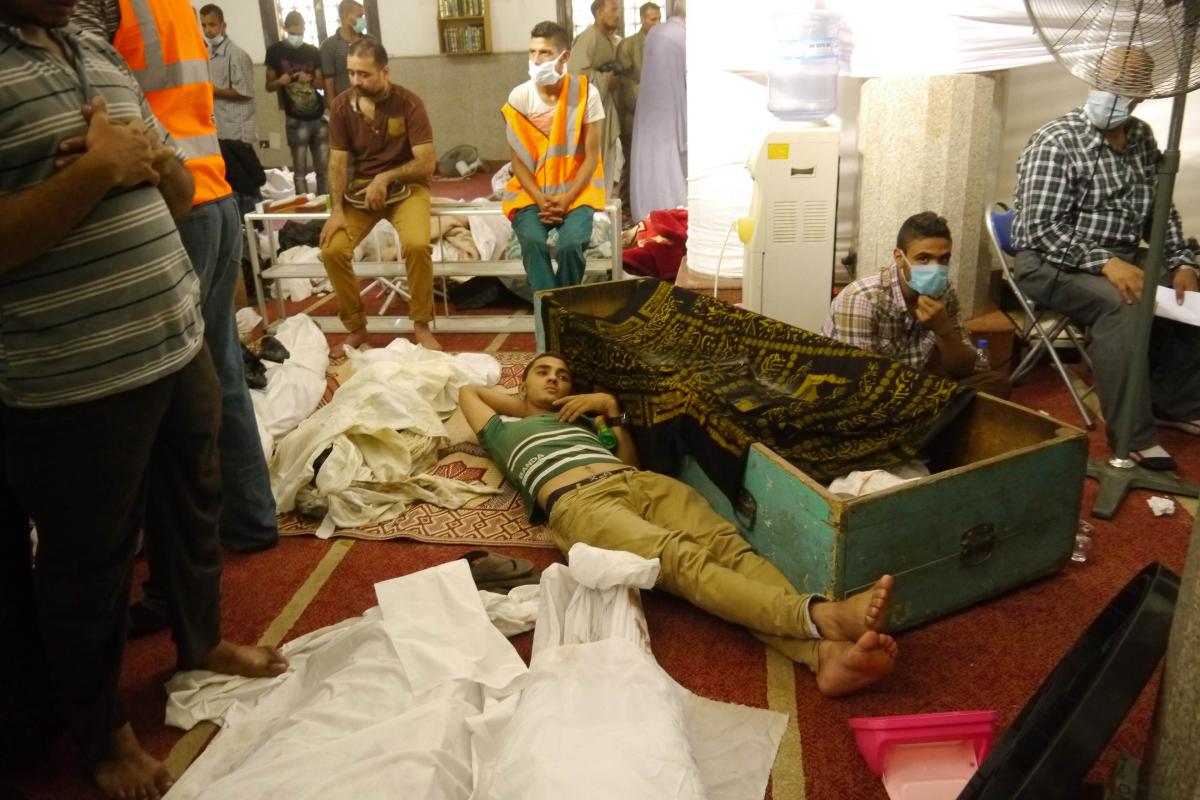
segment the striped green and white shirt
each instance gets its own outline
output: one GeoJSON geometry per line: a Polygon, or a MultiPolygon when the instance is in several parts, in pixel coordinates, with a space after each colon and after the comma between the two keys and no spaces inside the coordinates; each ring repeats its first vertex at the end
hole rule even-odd
{"type": "MultiPolygon", "coordinates": [[[[71,232],[40,257],[0,275],[0,400],[7,405],[32,408],[78,404],[149,384],[184,367],[202,347],[203,326],[198,279],[183,248],[175,224],[158,189],[149,185],[111,191],[71,232]]],[[[156,120],[124,62],[106,41],[70,26],[52,31],[72,61],[69,65],[41,47],[24,40],[18,29],[0,25],[0,196],[16,193],[41,183],[53,174],[59,142],[85,133],[88,127],[79,107],[97,94],[105,95],[113,121],[140,119],[166,144],[172,140],[156,120]]],[[[0,242],[21,236],[0,219],[0,242]]]]}
{"type": "Polygon", "coordinates": [[[597,463],[623,463],[619,458],[601,444],[595,432],[585,420],[572,423],[559,422],[554,414],[542,414],[507,422],[498,415],[492,417],[479,432],[479,441],[506,477],[521,493],[530,519],[535,521],[542,513],[536,502],[537,495],[546,482],[572,468],[597,463]]]}

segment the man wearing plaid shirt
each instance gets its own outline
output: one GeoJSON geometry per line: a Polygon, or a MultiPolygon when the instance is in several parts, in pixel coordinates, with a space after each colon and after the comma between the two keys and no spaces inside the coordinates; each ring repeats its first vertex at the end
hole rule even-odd
{"type": "Polygon", "coordinates": [[[1004,375],[993,371],[975,371],[977,355],[967,342],[956,293],[948,284],[948,267],[952,252],[952,238],[946,220],[930,210],[906,219],[898,234],[892,261],[878,273],[854,281],[837,295],[821,333],[838,341],[901,362],[913,368],[948,377],[966,386],[1007,399],[1012,386],[1004,375]]]}
{"type": "MultiPolygon", "coordinates": [[[[1017,252],[1014,273],[1020,287],[1036,304],[1063,313],[1087,330],[1096,386],[1105,420],[1115,420],[1127,392],[1138,298],[1143,290],[1141,239],[1148,235],[1160,153],[1149,125],[1130,115],[1138,100],[1118,95],[1102,82],[1090,91],[1086,104],[1046,124],[1033,135],[1018,161],[1013,244],[1017,252]]],[[[1174,427],[1200,436],[1200,328],[1155,318],[1150,348],[1149,379],[1133,402],[1131,457],[1148,469],[1173,470],[1176,462],[1158,443],[1156,424],[1174,427]]],[[[1180,305],[1186,292],[1199,289],[1194,255],[1185,242],[1178,215],[1172,207],[1165,244],[1163,285],[1173,287],[1180,305]]],[[[1146,76],[1147,84],[1152,64],[1143,49],[1121,48],[1109,63],[1146,76]]],[[[1111,425],[1107,431],[1110,447],[1116,443],[1111,425]]]]}

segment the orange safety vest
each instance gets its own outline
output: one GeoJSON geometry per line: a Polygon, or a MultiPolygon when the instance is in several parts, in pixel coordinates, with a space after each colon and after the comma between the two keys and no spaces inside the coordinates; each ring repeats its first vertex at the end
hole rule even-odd
{"type": "Polygon", "coordinates": [[[186,157],[185,165],[193,176],[195,187],[193,206],[228,196],[233,191],[225,179],[225,165],[221,156],[213,113],[214,103],[207,49],[194,10],[186,0],[119,0],[121,19],[112,43],[133,72],[154,114],[186,157]]]}
{"type": "MultiPolygon", "coordinates": [[[[576,177],[585,156],[584,136],[588,86],[586,76],[569,76],[559,94],[549,138],[527,118],[507,103],[500,109],[507,123],[507,139],[514,153],[534,175],[542,191],[548,194],[564,193],[576,177]]],[[[567,210],[587,205],[603,211],[606,201],[603,160],[599,158],[591,180],[567,210]]],[[[536,204],[515,175],[502,192],[502,210],[511,221],[518,210],[536,204]]]]}

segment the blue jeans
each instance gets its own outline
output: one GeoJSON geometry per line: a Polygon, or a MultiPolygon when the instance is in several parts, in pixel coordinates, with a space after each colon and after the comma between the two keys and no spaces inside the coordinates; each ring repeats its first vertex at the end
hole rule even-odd
{"type": "Polygon", "coordinates": [[[240,261],[243,235],[235,196],[231,195],[217,201],[194,207],[190,215],[178,225],[183,244],[200,279],[205,335],[221,386],[221,423],[218,441],[223,505],[220,531],[222,543],[234,551],[258,550],[277,543],[276,507],[247,384],[234,312],[234,290],[236,281],[241,279],[240,261]]]}
{"type": "Polygon", "coordinates": [[[321,118],[313,120],[300,120],[289,117],[285,119],[285,131],[293,162],[295,191],[297,195],[309,192],[306,176],[310,166],[316,172],[317,194],[327,194],[328,135],[326,122],[321,118]],[[308,162],[310,153],[312,163],[308,162]]]}
{"type": "Polygon", "coordinates": [[[576,285],[582,282],[586,263],[585,252],[590,242],[593,226],[594,208],[582,206],[568,212],[557,226],[546,226],[539,217],[539,208],[535,205],[518,210],[513,220],[513,230],[520,243],[524,267],[532,290],[537,291],[576,285]],[[557,254],[558,272],[552,269],[548,246],[548,233],[554,227],[558,228],[557,254]]]}

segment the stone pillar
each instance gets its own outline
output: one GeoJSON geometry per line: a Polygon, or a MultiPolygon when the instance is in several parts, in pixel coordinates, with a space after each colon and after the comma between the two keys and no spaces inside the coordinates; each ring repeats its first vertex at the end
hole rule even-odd
{"type": "Polygon", "coordinates": [[[983,212],[991,200],[999,140],[996,122],[996,79],[985,74],[904,78],[872,78],[862,85],[858,141],[861,163],[857,249],[859,275],[870,274],[892,260],[896,234],[906,217],[924,210],[934,210],[947,219],[954,239],[951,279],[961,300],[964,319],[988,310],[991,281],[986,230],[983,226],[983,212]]]}
{"type": "Polygon", "coordinates": [[[1138,797],[1153,800],[1196,800],[1200,795],[1200,685],[1196,677],[1200,668],[1200,521],[1194,524],[1169,639],[1164,672],[1145,767],[1148,773],[1138,787],[1138,797]]]}

